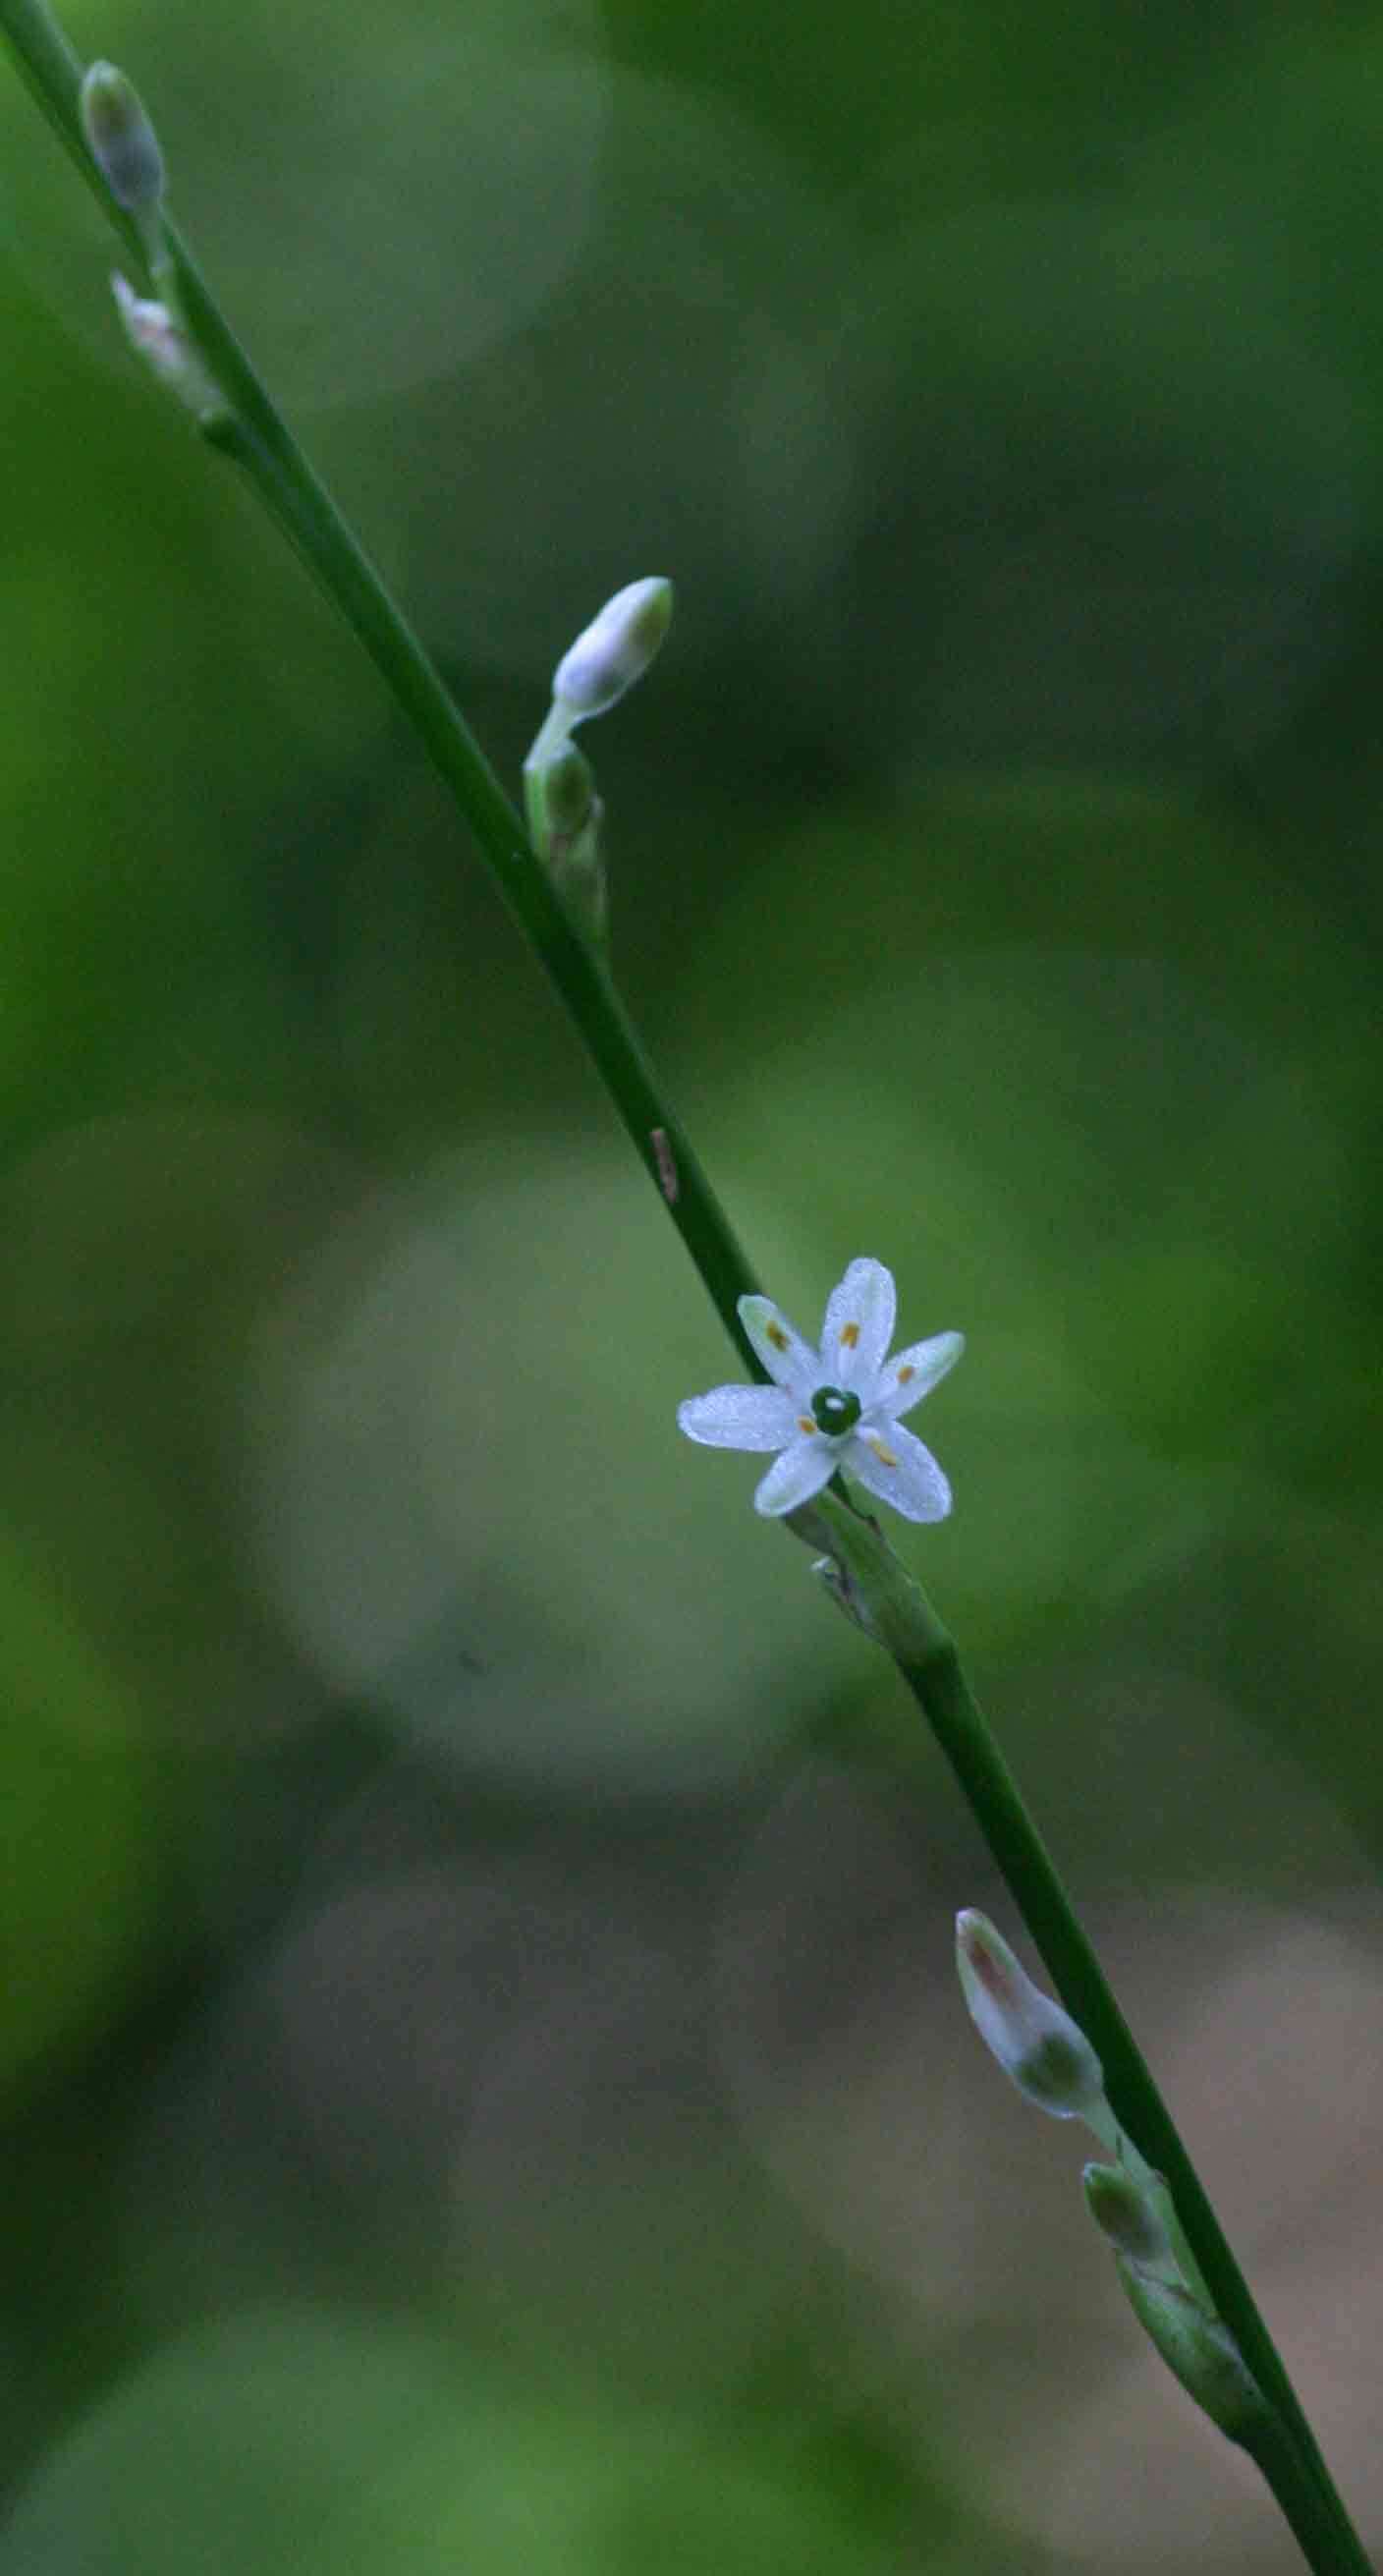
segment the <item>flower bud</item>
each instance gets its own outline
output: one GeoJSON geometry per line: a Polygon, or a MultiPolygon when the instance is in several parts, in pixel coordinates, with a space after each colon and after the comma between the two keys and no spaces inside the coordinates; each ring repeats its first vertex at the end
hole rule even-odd
{"type": "Polygon", "coordinates": [[[163,302],[139,297],[121,274],[114,274],[112,284],[120,318],[132,346],[164,386],[196,417],[201,426],[228,418],[230,409],[223,391],[177,321],[163,302]]]}
{"type": "Polygon", "coordinates": [[[1087,2116],[1103,2103],[1103,2071],[1087,2039],[1063,2008],[1033,1985],[1010,1948],[983,1914],[966,1908],[956,1917],[957,1964],[965,2000],[977,2031],[1004,2070],[1031,2101],[1056,2118],[1087,2116]]]}
{"type": "Polygon", "coordinates": [[[81,84],[80,113],[89,149],[117,203],[131,213],[143,213],[158,207],[164,184],[163,160],[157,138],[135,89],[123,73],[106,62],[91,64],[81,84]]]}
{"type": "Polygon", "coordinates": [[[1095,2221],[1116,2251],[1143,2264],[1175,2274],[1175,2259],[1167,2231],[1148,2194],[1125,2168],[1092,2162],[1085,2166],[1082,2177],[1088,2206],[1095,2221]]]}
{"type": "Polygon", "coordinates": [[[559,858],[566,855],[576,837],[590,821],[597,802],[592,767],[578,747],[570,741],[550,759],[525,765],[525,792],[534,843],[544,857],[559,858]]]}
{"type": "Polygon", "coordinates": [[[604,947],[608,930],[608,890],[601,841],[604,805],[595,788],[594,774],[582,751],[568,740],[546,755],[536,743],[524,766],[525,803],[531,841],[576,925],[598,947],[604,947]]]}
{"type": "Polygon", "coordinates": [[[647,577],[623,587],[606,604],[564,655],[553,677],[553,697],[570,725],[606,711],[647,671],[663,641],[671,619],[673,600],[672,584],[663,577],[647,577]]]}
{"type": "Polygon", "coordinates": [[[1130,2304],[1165,2363],[1190,2395],[1228,2437],[1250,2448],[1271,2419],[1268,2405],[1224,2323],[1183,2286],[1167,2282],[1130,2257],[1116,2255],[1116,2267],[1130,2304]]]}

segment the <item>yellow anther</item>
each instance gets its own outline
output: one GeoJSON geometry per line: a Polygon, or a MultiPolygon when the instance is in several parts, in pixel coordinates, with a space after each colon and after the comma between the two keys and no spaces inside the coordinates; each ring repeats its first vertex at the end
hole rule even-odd
{"type": "Polygon", "coordinates": [[[818,1434],[820,1427],[815,1419],[808,1415],[798,1415],[798,1427],[805,1434],[818,1434]]]}
{"type": "Polygon", "coordinates": [[[766,1336],[777,1350],[786,1351],[789,1346],[788,1335],[781,1325],[771,1321],[766,1327],[766,1336]]]}
{"type": "Polygon", "coordinates": [[[842,1327],[840,1338],[842,1347],[853,1349],[858,1344],[860,1336],[860,1324],[852,1320],[842,1327]]]}
{"type": "Polygon", "coordinates": [[[889,1468],[896,1468],[899,1462],[897,1456],[889,1450],[882,1438],[874,1434],[867,1435],[869,1446],[881,1464],[889,1468]]]}

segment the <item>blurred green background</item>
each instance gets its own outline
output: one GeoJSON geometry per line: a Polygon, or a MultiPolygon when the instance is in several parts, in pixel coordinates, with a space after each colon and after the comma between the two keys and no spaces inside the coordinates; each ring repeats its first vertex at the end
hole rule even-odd
{"type": "MultiPolygon", "coordinates": [[[[949,1966],[955,1907],[1011,1912],[909,1704],[749,1504],[756,1464],[679,1442],[676,1400],[732,1373],[717,1325],[534,964],[375,679],[231,476],[135,372],[109,308],[110,235],[0,61],[0,854],[0,1689],[2,2251],[0,2576],[491,2576],[878,2576],[1070,2569],[1288,2570],[1296,2556],[1249,2472],[1147,2358],[1078,2198],[1080,2144],[1011,2097],[965,2025],[949,1966]]],[[[906,1337],[963,1326],[969,1356],[919,1422],[955,1482],[955,1518],[902,1541],[950,1621],[1148,2043],[1366,2532],[1382,2540],[1380,1579],[1378,842],[1383,678],[1383,19],[1345,1],[783,6],[783,0],[389,0],[374,12],[284,0],[213,12],[87,4],[68,29],[136,77],[163,134],[174,204],[232,318],[514,781],[558,654],[610,590],[649,570],[677,581],[675,634],[648,686],[588,738],[607,800],[620,978],[767,1285],[806,1328],[854,1253],[895,1269],[906,1337]]]]}

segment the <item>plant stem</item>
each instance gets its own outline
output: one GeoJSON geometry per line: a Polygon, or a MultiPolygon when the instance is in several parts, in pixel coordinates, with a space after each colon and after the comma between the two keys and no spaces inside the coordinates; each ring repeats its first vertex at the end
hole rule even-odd
{"type": "Polygon", "coordinates": [[[1274,2438],[1253,2453],[1313,2568],[1360,2568],[1368,2565],[1284,2365],[1174,2122],[1077,1916],[1008,1766],[968,1686],[953,1642],[945,1636],[921,1660],[899,1665],[984,1832],[986,1841],[1068,2010],[1096,2048],[1114,2116],[1169,2187],[1174,2210],[1219,2314],[1275,2416],[1274,2438]]]}
{"type": "MultiPolygon", "coordinates": [[[[455,797],[517,921],[546,967],[729,1333],[757,1376],[763,1373],[738,1321],[737,1300],[756,1286],[745,1253],[684,1132],[663,1097],[603,960],[577,931],[508,798],[434,666],[320,482],[284,432],[275,454],[255,430],[235,422],[216,439],[236,458],[326,594],[351,625],[455,797]]],[[[174,254],[191,318],[199,315],[205,292],[180,244],[174,254]]]]}
{"type": "MultiPolygon", "coordinates": [[[[736,1347],[756,1377],[764,1373],[740,1327],[736,1300],[757,1286],[742,1248],[684,1133],[662,1096],[606,968],[576,930],[529,840],[524,826],[431,660],[289,430],[221,313],[177,229],[165,220],[166,243],[187,323],[232,408],[233,418],[209,435],[239,465],[330,601],[355,632],[460,807],[517,921],[547,969],[736,1347]]],[[[0,0],[0,23],[37,98],[148,282],[143,239],[109,194],[82,137],[78,102],[83,66],[41,0],[0,0]]]]}
{"type": "MultiPolygon", "coordinates": [[[[735,1312],[738,1298],[756,1287],[746,1256],[660,1089],[604,965],[574,928],[513,807],[422,646],[286,426],[214,301],[187,247],[168,224],[167,247],[186,321],[234,415],[208,433],[246,475],[323,590],[359,638],[461,809],[520,926],[542,959],[743,1361],[762,1377],[735,1312]]],[[[1370,2564],[1337,2494],[1291,2384],[1177,2131],[962,1672],[954,1645],[914,1580],[844,1496],[830,1490],[792,1520],[798,1534],[826,1547],[839,1576],[838,1597],[893,1657],[946,1755],[1063,2000],[1099,2054],[1115,2116],[1168,2183],[1184,2231],[1224,2320],[1276,2417],[1254,2456],[1316,2576],[1371,2576],[1370,2564]]],[[[133,267],[149,278],[140,232],[113,202],[85,147],[77,102],[83,66],[41,0],[0,0],[0,24],[31,90],[125,243],[133,267]]]]}
{"type": "Polygon", "coordinates": [[[1371,2566],[1328,2471],[1297,2395],[1161,2093],[1126,2020],[1011,1772],[964,1675],[954,1642],[919,1585],[889,1548],[875,1522],[825,1496],[792,1519],[797,1535],[828,1550],[838,1571],[837,1596],[889,1653],[926,1717],[1065,2006],[1095,2048],[1116,2119],[1170,2190],[1175,2213],[1220,2316],[1274,2414],[1271,2432],[1252,2453],[1317,2576],[1362,2576],[1371,2566]]]}

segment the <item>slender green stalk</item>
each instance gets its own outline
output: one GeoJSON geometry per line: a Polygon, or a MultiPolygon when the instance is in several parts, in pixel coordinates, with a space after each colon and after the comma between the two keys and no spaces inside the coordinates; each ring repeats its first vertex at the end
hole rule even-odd
{"type": "MultiPolygon", "coordinates": [[[[516,918],[550,975],[732,1338],[757,1375],[762,1373],[738,1321],[737,1300],[756,1286],[744,1252],[679,1123],[665,1102],[601,956],[579,935],[506,795],[426,653],[314,474],[292,446],[275,454],[255,430],[233,421],[215,440],[235,457],[326,593],[352,626],[456,798],[516,918]]],[[[180,278],[190,286],[194,273],[181,245],[175,252],[180,278]]],[[[197,280],[197,295],[188,294],[188,311],[195,316],[205,291],[197,280]]]]}
{"type": "Polygon", "coordinates": [[[1291,2382],[1182,2139],[1066,1893],[1046,1847],[966,1681],[949,1636],[919,1661],[899,1665],[973,1811],[982,1819],[986,1840],[1067,2009],[1097,2049],[1114,2115],[1169,2188],[1175,2213],[1220,2316],[1274,2414],[1272,2434],[1253,2449],[1255,2457],[1313,2566],[1367,2565],[1291,2382]]]}
{"type": "Polygon", "coordinates": [[[1273,2425],[1252,2451],[1313,2569],[1362,2572],[1371,2566],[1340,2499],[1283,2363],[1173,2120],[1078,1918],[1015,1780],[964,1677],[955,1645],[925,1594],[888,1547],[876,1525],[825,1497],[792,1518],[799,1537],[828,1550],[837,1569],[837,1597],[893,1658],[946,1757],[1065,2006],[1096,2049],[1114,2116],[1169,2187],[1178,2220],[1213,2300],[1273,2413],[1273,2425]]]}
{"type": "MultiPolygon", "coordinates": [[[[763,1373],[739,1325],[736,1301],[758,1283],[681,1126],[662,1097],[607,971],[574,927],[507,796],[435,667],[276,409],[173,225],[164,220],[167,248],[190,329],[229,401],[233,417],[210,430],[211,442],[234,457],[329,599],[355,632],[450,789],[518,922],[547,968],[737,1348],[756,1376],[763,1373]]],[[[0,0],[0,24],[37,98],[147,279],[143,238],[110,196],[85,146],[77,107],[83,66],[41,0],[0,0]]]]}
{"type": "MultiPolygon", "coordinates": [[[[573,927],[511,804],[428,657],[270,400],[172,226],[166,240],[182,310],[198,347],[228,398],[232,416],[207,433],[242,468],[276,521],[364,646],[454,796],[521,927],[541,957],[735,1345],[755,1375],[763,1374],[740,1326],[735,1303],[757,1284],[730,1225],[660,1089],[603,964],[573,927]]],[[[962,1673],[954,1645],[919,1588],[868,1521],[831,1490],[792,1519],[797,1533],[826,1551],[838,1600],[892,1656],[938,1739],[1065,2004],[1100,2056],[1115,2116],[1169,2185],[1184,2232],[1224,2321],[1272,2410],[1272,2424],[1252,2452],[1316,2576],[1371,2576],[1370,2564],[1337,2494],[1291,2384],[1173,2122],[962,1673]]],[[[41,0],[0,0],[0,26],[43,110],[122,236],[133,265],[147,278],[142,234],[111,200],[85,148],[77,106],[82,66],[41,0]]]]}

